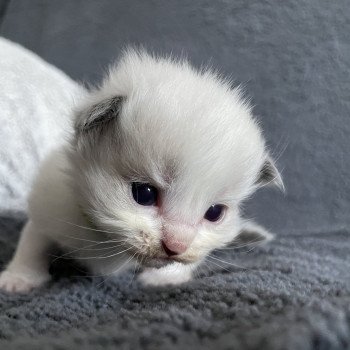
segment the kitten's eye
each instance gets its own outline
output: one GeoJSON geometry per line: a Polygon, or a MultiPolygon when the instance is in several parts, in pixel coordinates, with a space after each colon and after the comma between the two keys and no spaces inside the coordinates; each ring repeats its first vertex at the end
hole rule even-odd
{"type": "Polygon", "coordinates": [[[157,189],[153,186],[149,184],[145,183],[138,183],[134,182],[133,184],[132,182],[132,192],[134,200],[139,204],[145,206],[149,206],[156,205],[158,194],[158,193],[157,189]]]}
{"type": "Polygon", "coordinates": [[[218,204],[217,204],[209,207],[204,216],[205,219],[212,222],[218,221],[222,216],[225,208],[224,205],[218,204]]]}

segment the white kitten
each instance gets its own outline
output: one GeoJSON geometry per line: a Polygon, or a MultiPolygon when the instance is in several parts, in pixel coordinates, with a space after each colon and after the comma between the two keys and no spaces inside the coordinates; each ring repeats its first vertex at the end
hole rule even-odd
{"type": "MultiPolygon", "coordinates": [[[[0,277],[0,288],[10,291],[25,291],[41,285],[48,280],[49,253],[52,246],[58,245],[66,250],[66,254],[79,260],[96,274],[112,274],[133,263],[139,263],[146,267],[140,278],[143,283],[153,285],[178,284],[189,280],[193,271],[212,249],[223,247],[245,230],[244,222],[239,215],[239,204],[260,186],[270,183],[283,187],[281,178],[266,150],[263,137],[249,107],[242,99],[238,90],[209,70],[197,71],[184,61],[153,57],[144,52],[128,50],[118,64],[112,69],[100,88],[91,92],[71,122],[75,126],[70,142],[53,152],[43,163],[29,200],[29,220],[24,229],[14,258],[0,277]]],[[[246,227],[251,235],[269,238],[269,234],[260,227],[250,224],[246,227]]],[[[68,131],[73,125],[67,125],[68,131]]]]}

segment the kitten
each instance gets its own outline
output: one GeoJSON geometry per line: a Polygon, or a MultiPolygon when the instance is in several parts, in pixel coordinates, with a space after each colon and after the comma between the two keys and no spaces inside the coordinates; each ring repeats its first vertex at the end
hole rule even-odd
{"type": "Polygon", "coordinates": [[[41,285],[49,280],[49,259],[51,248],[57,245],[66,251],[65,255],[81,261],[95,274],[113,274],[132,264],[141,264],[144,268],[139,280],[148,285],[179,284],[190,280],[193,271],[212,250],[223,247],[245,232],[254,237],[269,239],[271,235],[262,228],[240,219],[239,204],[261,186],[271,183],[283,188],[281,177],[267,151],[262,134],[247,104],[241,97],[239,89],[230,87],[230,83],[209,70],[195,70],[188,62],[152,56],[143,51],[127,50],[117,65],[112,68],[100,88],[91,92],[77,110],[67,130],[73,129],[69,142],[52,152],[43,163],[29,198],[29,220],[23,230],[15,256],[0,277],[0,288],[12,292],[24,292],[41,285]]]}

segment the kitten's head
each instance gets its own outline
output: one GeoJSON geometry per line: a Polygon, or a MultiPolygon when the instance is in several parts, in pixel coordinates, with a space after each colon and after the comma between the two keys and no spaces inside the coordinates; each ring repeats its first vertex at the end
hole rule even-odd
{"type": "Polygon", "coordinates": [[[75,137],[71,157],[79,199],[84,210],[100,229],[112,231],[130,248],[129,252],[145,262],[176,260],[185,263],[197,262],[211,251],[232,241],[239,230],[239,203],[262,184],[273,183],[282,186],[281,179],[266,150],[263,138],[257,124],[252,118],[249,107],[241,98],[239,90],[231,88],[230,84],[210,71],[196,71],[187,62],[153,57],[146,53],[129,50],[112,70],[100,88],[92,92],[77,117],[75,137]]]}

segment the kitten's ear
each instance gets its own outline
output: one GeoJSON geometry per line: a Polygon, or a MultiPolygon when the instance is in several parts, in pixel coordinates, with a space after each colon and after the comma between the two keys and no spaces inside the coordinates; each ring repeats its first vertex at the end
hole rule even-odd
{"type": "Polygon", "coordinates": [[[278,170],[273,161],[269,155],[268,154],[262,167],[260,170],[256,184],[259,186],[263,186],[270,185],[277,186],[280,190],[284,191],[285,189],[283,181],[281,176],[278,170]]]}
{"type": "Polygon", "coordinates": [[[274,235],[261,226],[251,221],[247,221],[242,224],[241,230],[230,245],[239,247],[240,246],[253,246],[256,244],[266,243],[274,239],[274,235]]]}
{"type": "Polygon", "coordinates": [[[104,100],[83,111],[78,115],[75,126],[76,132],[79,134],[83,134],[89,131],[99,129],[108,124],[112,120],[118,117],[120,113],[123,102],[125,98],[121,96],[116,96],[109,99],[104,100]]]}

